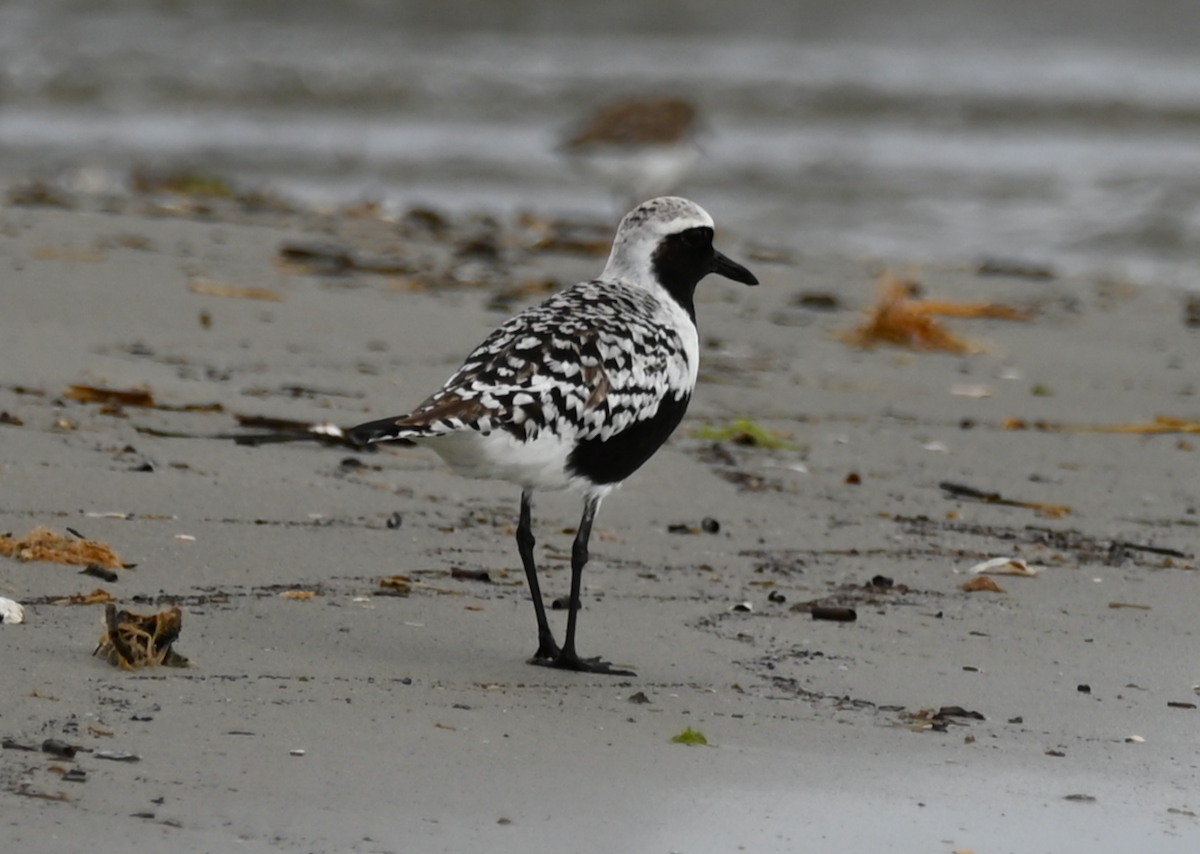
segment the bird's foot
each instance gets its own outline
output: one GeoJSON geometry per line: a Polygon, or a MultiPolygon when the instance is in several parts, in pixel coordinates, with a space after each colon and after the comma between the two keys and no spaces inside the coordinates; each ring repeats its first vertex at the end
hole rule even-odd
{"type": "Polygon", "coordinates": [[[539,646],[538,650],[531,657],[526,660],[528,664],[540,666],[554,666],[554,662],[558,659],[561,653],[557,645],[548,648],[545,644],[539,646]]]}
{"type": "Polygon", "coordinates": [[[614,667],[611,663],[604,661],[600,657],[582,658],[576,654],[568,654],[558,650],[555,655],[548,657],[542,657],[540,648],[538,653],[527,662],[535,665],[582,672],[627,677],[635,677],[636,673],[632,671],[614,667]]]}

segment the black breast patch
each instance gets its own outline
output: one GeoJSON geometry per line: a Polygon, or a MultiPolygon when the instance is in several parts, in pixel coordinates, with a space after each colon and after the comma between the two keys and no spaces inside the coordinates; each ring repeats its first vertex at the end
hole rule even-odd
{"type": "Polygon", "coordinates": [[[621,482],[644,464],[668,438],[682,420],[690,400],[690,393],[679,398],[667,397],[663,399],[654,415],[631,424],[628,428],[606,439],[597,438],[580,441],[568,457],[566,468],[569,474],[581,476],[597,484],[613,484],[621,482]]]}

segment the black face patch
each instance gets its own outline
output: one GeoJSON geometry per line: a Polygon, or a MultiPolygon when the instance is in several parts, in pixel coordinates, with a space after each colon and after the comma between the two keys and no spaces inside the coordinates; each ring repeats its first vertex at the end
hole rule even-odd
{"type": "Polygon", "coordinates": [[[714,270],[713,228],[700,226],[667,236],[661,240],[652,257],[652,265],[658,281],[695,320],[694,291],[700,280],[714,270]]]}
{"type": "Polygon", "coordinates": [[[658,409],[652,417],[636,422],[607,440],[593,439],[580,441],[567,459],[567,472],[581,476],[596,484],[611,484],[621,482],[644,464],[657,450],[676,428],[685,414],[690,398],[689,394],[677,399],[669,396],[663,399],[658,409]]]}

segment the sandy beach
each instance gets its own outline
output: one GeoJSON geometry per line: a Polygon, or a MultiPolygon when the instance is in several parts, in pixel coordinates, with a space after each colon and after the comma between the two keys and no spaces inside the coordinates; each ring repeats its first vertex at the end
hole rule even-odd
{"type": "MultiPolygon", "coordinates": [[[[772,253],[718,226],[718,244],[762,279],[757,290],[713,278],[700,285],[702,377],[687,418],[670,443],[601,507],[585,582],[580,648],[637,671],[635,679],[589,676],[529,667],[535,623],[513,538],[519,494],[508,485],[459,479],[426,450],[398,448],[368,454],[309,441],[238,445],[239,415],[348,426],[415,406],[507,314],[602,268],[603,257],[536,245],[539,224],[301,211],[124,203],[75,209],[0,207],[0,531],[20,538],[39,525],[106,543],[129,565],[112,584],[55,563],[0,558],[0,595],[25,603],[26,623],[0,626],[0,849],[6,852],[119,851],[152,846],[172,852],[957,852],[1195,851],[1200,837],[1196,624],[1200,331],[1188,327],[1181,293],[1096,279],[979,274],[974,268],[772,253]],[[969,355],[851,346],[840,336],[860,323],[884,268],[917,277],[929,298],[1030,308],[1028,320],[944,318],[946,325],[981,348],[969,355]],[[194,666],[123,671],[94,656],[105,607],[54,602],[101,588],[138,613],[181,607],[179,650],[194,666]],[[1041,568],[1033,577],[993,576],[1002,592],[964,592],[973,565],[1000,556],[1041,568]],[[149,407],[71,400],[72,386],[150,391],[149,407]],[[348,264],[281,251],[317,243],[352,251],[348,264]],[[854,622],[814,620],[805,602],[855,609],[854,622]],[[72,760],[24,750],[49,738],[78,748],[72,760]],[[735,420],[748,419],[769,441],[739,443],[735,420]],[[687,727],[704,735],[707,746],[672,742],[687,727]]],[[[576,495],[542,494],[534,518],[547,600],[566,596],[576,495]]]]}

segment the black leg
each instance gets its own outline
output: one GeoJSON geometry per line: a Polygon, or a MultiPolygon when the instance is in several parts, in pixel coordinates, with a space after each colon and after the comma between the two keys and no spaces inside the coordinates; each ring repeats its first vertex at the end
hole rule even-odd
{"type": "Polygon", "coordinates": [[[578,659],[575,643],[578,610],[581,606],[581,588],[582,572],[589,558],[588,548],[594,517],[599,501],[590,497],[585,500],[583,514],[572,547],[571,566],[572,574],[565,645],[560,658],[578,659]]]}
{"type": "Polygon", "coordinates": [[[532,495],[530,490],[523,490],[521,497],[520,516],[516,534],[517,547],[523,563],[529,589],[533,599],[538,627],[538,648],[530,662],[550,664],[560,656],[560,650],[554,638],[548,621],[537,575],[534,557],[535,538],[532,531],[531,514],[532,495]]]}
{"type": "Polygon", "coordinates": [[[551,665],[563,669],[622,676],[636,676],[634,672],[615,668],[598,657],[583,659],[576,653],[575,640],[578,611],[581,605],[581,582],[583,570],[589,558],[588,545],[594,517],[600,502],[600,497],[589,495],[585,500],[583,515],[573,544],[571,565],[572,573],[567,628],[564,646],[551,665]]]}

